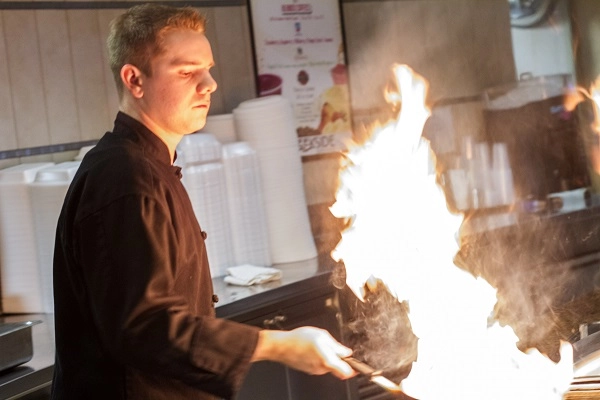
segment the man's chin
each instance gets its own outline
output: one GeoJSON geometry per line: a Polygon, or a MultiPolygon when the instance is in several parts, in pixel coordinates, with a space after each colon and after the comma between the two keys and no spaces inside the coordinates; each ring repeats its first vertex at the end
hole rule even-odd
{"type": "Polygon", "coordinates": [[[189,134],[196,133],[202,129],[206,124],[206,118],[204,118],[200,121],[197,121],[199,122],[193,124],[192,129],[193,130],[186,134],[189,134]]]}
{"type": "Polygon", "coordinates": [[[203,109],[201,113],[199,114],[195,120],[195,125],[199,126],[197,130],[203,129],[206,124],[208,113],[208,109],[203,109]]]}

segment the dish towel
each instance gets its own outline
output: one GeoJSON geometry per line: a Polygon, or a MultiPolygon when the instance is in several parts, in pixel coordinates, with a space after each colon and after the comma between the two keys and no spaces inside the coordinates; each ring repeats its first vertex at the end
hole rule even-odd
{"type": "Polygon", "coordinates": [[[282,271],[276,268],[255,266],[248,264],[227,268],[227,274],[224,279],[225,282],[233,285],[244,286],[248,286],[256,284],[260,284],[281,279],[282,271]]]}

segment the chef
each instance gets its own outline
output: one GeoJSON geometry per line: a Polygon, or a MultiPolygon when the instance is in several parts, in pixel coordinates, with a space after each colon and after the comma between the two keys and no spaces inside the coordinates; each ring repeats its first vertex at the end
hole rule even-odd
{"type": "Polygon", "coordinates": [[[158,400],[231,398],[235,396],[252,362],[263,360],[275,361],[310,374],[332,373],[343,380],[355,374],[341,358],[351,354],[351,350],[337,342],[325,331],[310,326],[288,331],[271,331],[215,318],[213,291],[205,244],[206,234],[201,230],[181,181],[181,169],[173,165],[176,146],[185,134],[198,131],[205,124],[211,97],[217,86],[209,71],[214,64],[210,44],[204,34],[204,17],[192,8],[176,8],[152,3],[135,6],[112,22],[108,42],[110,67],[115,77],[120,103],[114,126],[85,157],[67,193],[57,226],[54,259],[54,281],[56,360],[52,391],[52,399],[125,399],[158,400]]]}

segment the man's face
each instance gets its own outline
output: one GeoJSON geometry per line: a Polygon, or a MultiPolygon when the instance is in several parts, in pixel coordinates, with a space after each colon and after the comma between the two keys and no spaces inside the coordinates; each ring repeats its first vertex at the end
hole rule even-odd
{"type": "Polygon", "coordinates": [[[217,86],[209,71],[214,63],[210,44],[203,33],[191,30],[178,29],[165,33],[163,46],[164,52],[152,60],[151,65],[152,72],[150,77],[144,75],[143,84],[143,94],[140,104],[142,116],[146,123],[156,134],[159,129],[165,133],[182,135],[197,131],[205,125],[207,115],[210,105],[210,94],[215,91],[217,86]]]}

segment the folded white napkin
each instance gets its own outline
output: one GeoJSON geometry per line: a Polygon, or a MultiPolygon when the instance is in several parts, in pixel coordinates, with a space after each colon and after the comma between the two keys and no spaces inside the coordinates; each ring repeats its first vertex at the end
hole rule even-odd
{"type": "Polygon", "coordinates": [[[248,264],[227,268],[227,276],[223,279],[229,284],[241,286],[248,286],[256,284],[260,284],[271,281],[281,279],[282,271],[276,268],[255,266],[248,264]]]}

